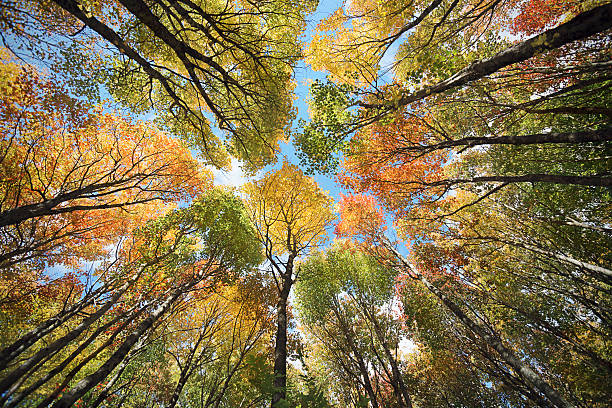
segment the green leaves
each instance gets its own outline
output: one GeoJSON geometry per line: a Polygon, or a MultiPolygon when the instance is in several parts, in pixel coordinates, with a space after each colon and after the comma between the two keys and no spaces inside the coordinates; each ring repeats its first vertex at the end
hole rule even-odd
{"type": "Polygon", "coordinates": [[[325,83],[317,80],[311,85],[310,92],[311,98],[310,107],[312,119],[308,124],[304,121],[299,122],[303,132],[296,135],[294,143],[298,151],[298,156],[302,165],[307,167],[307,173],[335,173],[339,164],[339,158],[347,145],[347,140],[352,130],[357,114],[354,109],[354,101],[352,94],[356,89],[353,85],[343,84],[339,85],[329,81],[325,83]]]}
{"type": "Polygon", "coordinates": [[[255,231],[245,211],[241,200],[229,192],[218,189],[214,189],[204,194],[189,207],[177,210],[150,223],[142,229],[141,234],[144,243],[141,250],[146,260],[164,253],[171,253],[174,267],[202,262],[213,261],[229,271],[239,274],[262,262],[263,258],[260,245],[255,237],[255,231]]]}
{"type": "Polygon", "coordinates": [[[358,251],[347,243],[337,242],[334,246],[325,252],[314,254],[306,261],[300,265],[301,278],[296,285],[296,300],[301,318],[308,323],[324,322],[335,302],[344,296],[359,298],[371,305],[381,306],[392,298],[396,272],[389,268],[385,268],[375,259],[358,251]]]}

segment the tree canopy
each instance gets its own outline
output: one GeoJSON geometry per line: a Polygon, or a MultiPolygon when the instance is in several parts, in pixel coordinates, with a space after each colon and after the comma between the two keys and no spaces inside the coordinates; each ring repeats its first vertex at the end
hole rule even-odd
{"type": "Polygon", "coordinates": [[[214,0],[4,0],[0,8],[0,407],[245,408],[453,408],[605,408],[612,397],[612,3],[608,0],[425,0],[374,1],[214,0]]]}

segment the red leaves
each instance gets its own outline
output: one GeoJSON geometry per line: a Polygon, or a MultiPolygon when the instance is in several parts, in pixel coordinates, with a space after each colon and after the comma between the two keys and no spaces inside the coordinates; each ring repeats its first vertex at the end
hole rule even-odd
{"type": "Polygon", "coordinates": [[[572,17],[580,12],[581,0],[529,0],[521,4],[519,15],[515,18],[511,26],[511,30],[513,34],[523,34],[528,36],[536,34],[560,24],[565,17],[572,17]]]}
{"type": "Polygon", "coordinates": [[[439,198],[442,188],[427,186],[442,179],[442,168],[448,158],[448,153],[441,151],[425,154],[420,153],[414,148],[430,142],[432,135],[425,119],[407,113],[397,116],[391,123],[377,123],[361,131],[351,152],[343,164],[344,172],[339,175],[340,182],[348,188],[359,193],[371,193],[389,210],[398,216],[405,216],[411,208],[419,203],[425,204],[439,198]]]}

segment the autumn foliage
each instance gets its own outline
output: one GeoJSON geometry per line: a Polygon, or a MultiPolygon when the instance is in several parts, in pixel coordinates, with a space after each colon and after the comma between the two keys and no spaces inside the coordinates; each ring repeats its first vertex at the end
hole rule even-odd
{"type": "Polygon", "coordinates": [[[218,0],[0,0],[0,348],[0,408],[178,408],[371,408],[506,407],[602,408],[610,406],[612,383],[612,216],[611,54],[612,6],[609,0],[354,0],[346,2],[218,0]],[[309,104],[308,119],[297,97],[309,104]],[[224,177],[231,164],[242,169],[224,177]]]}

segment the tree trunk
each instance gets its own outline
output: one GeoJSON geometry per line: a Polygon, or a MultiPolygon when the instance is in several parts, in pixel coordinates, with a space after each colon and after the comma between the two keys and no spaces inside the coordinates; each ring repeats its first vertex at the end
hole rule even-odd
{"type": "Polygon", "coordinates": [[[48,357],[56,353],[68,344],[74,340],[107,312],[111,307],[115,305],[117,301],[128,288],[131,282],[128,282],[114,294],[115,295],[99,309],[84,320],[75,328],[62,337],[40,350],[33,356],[28,359],[4,378],[0,383],[0,392],[4,393],[6,391],[39,362],[43,359],[48,357]]]}
{"type": "Polygon", "coordinates": [[[282,277],[282,286],[279,295],[279,301],[277,305],[277,326],[274,357],[274,392],[271,405],[274,408],[281,400],[286,399],[286,380],[287,358],[287,309],[288,297],[292,286],[293,256],[291,256],[286,266],[285,274],[282,277]]]}
{"type": "Polygon", "coordinates": [[[83,205],[74,205],[69,207],[55,208],[59,205],[66,202],[83,198],[96,198],[102,196],[110,196],[116,191],[105,191],[106,189],[115,188],[119,191],[125,189],[125,185],[131,183],[136,184],[138,180],[129,178],[125,179],[103,183],[93,184],[61,194],[55,197],[36,203],[28,204],[0,212],[0,227],[18,224],[26,220],[33,218],[70,212],[80,210],[88,210],[114,208],[128,205],[131,203],[114,203],[83,205]]]}
{"type": "Polygon", "coordinates": [[[338,302],[335,302],[335,306],[333,310],[342,331],[349,346],[354,355],[363,379],[363,384],[366,392],[370,400],[370,402],[373,408],[378,408],[378,401],[372,385],[370,379],[369,371],[361,353],[354,342],[353,335],[348,325],[339,312],[340,306],[338,302]]]}
{"type": "Polygon", "coordinates": [[[80,381],[71,389],[64,394],[62,398],[53,405],[53,408],[68,408],[73,406],[75,402],[107,377],[114,369],[123,360],[145,332],[150,329],[157,320],[165,313],[184,292],[188,290],[196,284],[199,280],[195,280],[187,285],[177,288],[169,297],[169,298],[152,311],[149,317],[142,321],[137,327],[124,341],[106,362],[97,370],[80,381]]]}
{"type": "Polygon", "coordinates": [[[109,397],[110,391],[118,380],[130,361],[134,354],[134,351],[138,351],[143,342],[141,338],[129,355],[124,359],[122,361],[119,365],[110,381],[107,383],[97,397],[95,401],[91,404],[89,408],[96,408],[109,397]]]}
{"type": "Polygon", "coordinates": [[[422,152],[427,153],[448,148],[461,146],[470,147],[482,145],[521,145],[544,144],[576,144],[606,142],[612,140],[612,129],[608,128],[598,130],[580,131],[560,133],[547,133],[524,135],[508,136],[486,137],[469,137],[453,140],[449,140],[429,145],[419,145],[403,147],[397,150],[402,153],[415,151],[414,152],[418,153],[422,152]]]}
{"type": "MultiPolygon", "coordinates": [[[[175,91],[170,81],[133,48],[128,45],[113,29],[94,17],[89,15],[82,9],[77,1],[73,0],[53,0],[54,3],[73,15],[81,21],[87,26],[113,45],[123,54],[138,64],[147,75],[158,81],[177,106],[179,106],[189,113],[191,110],[187,104],[175,91]]],[[[222,118],[216,107],[210,101],[206,101],[208,105],[218,118],[222,118]]],[[[208,95],[205,92],[202,96],[208,99],[208,95]]]]}
{"type": "Polygon", "coordinates": [[[511,183],[547,183],[567,185],[579,185],[599,187],[612,187],[612,176],[601,175],[583,176],[557,175],[553,174],[527,174],[518,176],[504,175],[479,176],[468,178],[450,179],[446,179],[430,182],[421,181],[417,180],[400,182],[402,184],[411,185],[419,185],[427,187],[442,186],[449,188],[456,185],[482,183],[488,182],[511,183]]]}
{"type": "MultiPolygon", "coordinates": [[[[534,56],[549,50],[555,49],[572,42],[583,39],[604,31],[612,27],[612,4],[605,4],[579,15],[558,27],[548,30],[541,34],[512,46],[485,60],[474,62],[451,77],[438,83],[401,97],[391,108],[397,108],[422,99],[433,94],[438,94],[482,78],[510,65],[528,60],[534,56]]],[[[377,104],[362,103],[361,105],[367,108],[379,108],[389,103],[377,104]]]]}
{"type": "Polygon", "coordinates": [[[178,402],[179,398],[184,387],[188,379],[191,372],[189,369],[188,372],[181,372],[179,380],[173,392],[173,394],[169,403],[166,408],[174,408],[178,402]]]}
{"type": "Polygon", "coordinates": [[[198,338],[194,346],[190,351],[188,358],[184,365],[181,369],[179,379],[175,388],[172,395],[171,399],[166,408],[174,408],[178,402],[179,398],[184,387],[186,383],[193,371],[196,365],[200,362],[203,351],[200,352],[200,357],[197,358],[194,364],[194,358],[197,352],[197,350],[202,341],[204,340],[206,332],[205,330],[200,330],[198,338]]]}
{"type": "Polygon", "coordinates": [[[612,270],[600,266],[574,259],[574,258],[564,255],[550,251],[544,250],[532,245],[525,244],[506,242],[511,245],[522,247],[526,249],[540,254],[545,255],[558,260],[578,267],[583,268],[598,274],[602,277],[598,280],[607,283],[612,279],[612,270]],[[600,279],[605,278],[604,280],[600,279]]]}
{"type": "Polygon", "coordinates": [[[431,283],[409,262],[394,248],[389,247],[400,261],[410,272],[414,276],[425,285],[428,290],[441,300],[444,305],[457,317],[464,326],[481,338],[489,345],[496,350],[506,363],[529,385],[538,392],[544,395],[558,408],[572,408],[573,406],[568,402],[554,389],[545,381],[527,364],[521,360],[509,349],[504,346],[500,340],[467,316],[460,307],[450,300],[444,293],[431,283]]]}
{"type": "Polygon", "coordinates": [[[366,314],[373,325],[376,335],[384,350],[386,358],[391,366],[392,372],[392,380],[397,390],[397,395],[398,403],[400,408],[412,408],[411,398],[405,385],[402,378],[401,372],[399,369],[396,358],[394,358],[389,348],[386,337],[377,321],[375,316],[363,305],[366,314]]]}
{"type": "MultiPolygon", "coordinates": [[[[60,373],[76,358],[82,355],[83,351],[105,331],[113,325],[127,317],[131,320],[136,317],[133,313],[129,318],[127,315],[133,311],[129,311],[116,317],[98,328],[84,341],[66,358],[59,364],[49,371],[40,379],[18,394],[11,396],[17,388],[15,384],[0,400],[0,404],[4,403],[10,396],[10,402],[3,407],[7,408],[12,408],[18,406],[22,399],[31,394],[55,376],[60,373]]],[[[66,383],[88,362],[94,358],[104,349],[110,345],[120,330],[116,330],[114,334],[101,346],[93,353],[80,361],[77,366],[78,370],[73,369],[70,373],[64,380],[66,383]]],[[[58,388],[58,395],[62,388],[58,388]]]]}
{"type": "Polygon", "coordinates": [[[0,353],[0,371],[4,370],[12,360],[13,360],[39,340],[48,334],[88,306],[94,303],[103,292],[109,288],[105,286],[92,292],[87,295],[82,299],[65,310],[59,313],[55,316],[43,322],[37,327],[24,335],[10,345],[3,349],[0,353]]]}

